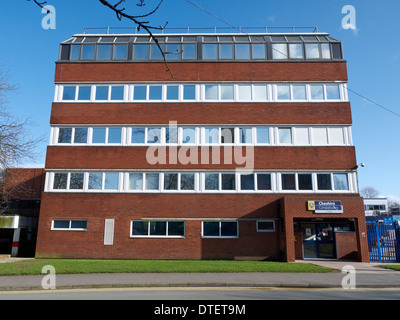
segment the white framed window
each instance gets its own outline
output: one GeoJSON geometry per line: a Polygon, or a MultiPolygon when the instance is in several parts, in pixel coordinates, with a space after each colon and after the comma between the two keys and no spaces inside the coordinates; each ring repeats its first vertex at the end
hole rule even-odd
{"type": "Polygon", "coordinates": [[[88,172],[78,171],[67,172],[63,171],[46,173],[46,192],[115,193],[224,193],[344,193],[357,193],[357,181],[356,172],[255,172],[251,173],[241,172],[202,172],[180,171],[158,172],[136,172],[92,171],[88,172]]]}
{"type": "Polygon", "coordinates": [[[130,141],[130,144],[137,145],[141,145],[145,144],[147,140],[146,137],[146,128],[144,127],[137,127],[133,128],[130,128],[129,132],[130,134],[130,139],[127,140],[130,141]]]}
{"type": "Polygon", "coordinates": [[[87,231],[88,220],[84,219],[53,219],[52,222],[51,230],[60,231],[87,231]]]}
{"type": "Polygon", "coordinates": [[[148,98],[148,86],[146,85],[134,85],[133,88],[133,101],[146,101],[148,98]]]}
{"type": "Polygon", "coordinates": [[[128,192],[144,192],[149,193],[160,192],[161,188],[161,173],[157,172],[133,172],[125,175],[126,180],[126,184],[125,188],[126,188],[128,192]]]}
{"type": "Polygon", "coordinates": [[[351,187],[351,182],[347,173],[316,173],[317,179],[317,192],[328,192],[330,191],[343,193],[344,192],[349,192],[351,187]]]}
{"type": "Polygon", "coordinates": [[[291,86],[292,92],[292,100],[297,101],[306,101],[307,99],[307,86],[302,84],[297,84],[299,85],[293,85],[291,86]]]}
{"type": "Polygon", "coordinates": [[[330,173],[318,173],[316,174],[317,178],[317,190],[320,191],[333,191],[332,176],[330,173]]]}
{"type": "Polygon", "coordinates": [[[334,173],[332,174],[333,180],[333,187],[335,191],[350,191],[349,180],[348,174],[344,173],[334,173]]]}
{"type": "Polygon", "coordinates": [[[324,85],[319,85],[315,84],[317,85],[310,85],[310,99],[313,100],[321,101],[325,100],[325,89],[324,85]]]}
{"type": "Polygon", "coordinates": [[[179,129],[179,141],[181,145],[198,145],[199,143],[199,132],[198,128],[194,127],[182,127],[180,128],[179,129]]]}
{"type": "Polygon", "coordinates": [[[256,144],[261,145],[270,145],[273,140],[273,128],[267,127],[256,127],[255,130],[256,131],[255,138],[256,144]]]}
{"type": "Polygon", "coordinates": [[[92,86],[85,86],[81,85],[83,86],[77,86],[77,100],[80,101],[91,101],[92,97],[91,93],[92,91],[92,86]]]}
{"type": "Polygon", "coordinates": [[[227,145],[236,146],[290,146],[352,146],[351,128],[346,126],[342,127],[334,126],[321,126],[317,127],[299,126],[294,127],[290,126],[275,127],[263,126],[234,126],[224,127],[212,126],[208,127],[172,126],[170,127],[54,127],[51,130],[50,145],[57,145],[66,146],[71,145],[104,146],[110,145],[137,146],[167,145],[186,146],[223,146],[227,145]]]}
{"type": "Polygon", "coordinates": [[[147,144],[159,144],[163,143],[163,128],[159,127],[152,127],[150,128],[146,128],[146,140],[145,140],[147,144]]]}
{"type": "Polygon", "coordinates": [[[238,221],[230,221],[226,220],[220,221],[210,221],[202,221],[202,238],[239,238],[239,226],[238,221]]]}
{"type": "Polygon", "coordinates": [[[134,238],[136,237],[141,238],[156,238],[160,237],[179,238],[185,238],[185,221],[175,220],[131,220],[131,227],[130,236],[134,238]]]}
{"type": "Polygon", "coordinates": [[[221,138],[220,128],[218,127],[204,127],[206,128],[202,128],[202,144],[207,145],[219,145],[220,143],[220,136],[221,138]]]}
{"type": "Polygon", "coordinates": [[[204,88],[204,100],[207,101],[217,101],[219,98],[219,86],[217,85],[205,85],[204,88]]]}
{"type": "Polygon", "coordinates": [[[219,102],[223,103],[230,102],[284,102],[292,101],[296,102],[305,101],[316,101],[320,102],[337,101],[348,101],[346,83],[334,82],[336,83],[206,83],[201,83],[187,84],[179,83],[161,84],[163,83],[141,84],[60,84],[56,85],[55,96],[55,102],[104,103],[120,102],[133,103],[157,103],[212,102],[219,102]]]}
{"type": "Polygon", "coordinates": [[[51,189],[54,191],[62,191],[79,192],[83,192],[85,188],[85,173],[81,172],[57,172],[52,174],[51,179],[51,189]]]}
{"type": "Polygon", "coordinates": [[[257,232],[275,232],[275,220],[257,220],[256,223],[256,228],[257,232]]]}
{"type": "Polygon", "coordinates": [[[160,189],[160,173],[148,172],[144,174],[144,180],[143,178],[144,184],[144,190],[147,191],[159,191],[160,189]]]}
{"type": "Polygon", "coordinates": [[[238,141],[240,144],[253,145],[255,140],[254,137],[254,131],[252,127],[240,127],[238,131],[239,135],[239,137],[238,141]]]}
{"type": "Polygon", "coordinates": [[[277,85],[276,88],[276,94],[277,100],[281,100],[279,101],[285,100],[290,101],[291,99],[291,86],[289,85],[277,85]]]}
{"type": "Polygon", "coordinates": [[[166,172],[161,175],[162,177],[162,190],[165,192],[196,192],[196,173],[188,172],[183,173],[175,172],[166,172]]]}
{"type": "Polygon", "coordinates": [[[312,173],[303,173],[280,173],[280,189],[283,192],[299,192],[297,191],[306,192],[313,192],[314,188],[313,184],[313,177],[312,173]]]}
{"type": "Polygon", "coordinates": [[[96,192],[107,191],[105,192],[120,191],[120,178],[121,174],[118,172],[88,172],[88,184],[87,186],[88,192],[96,192]]]}
{"type": "Polygon", "coordinates": [[[77,98],[77,91],[76,86],[72,86],[67,85],[63,86],[62,95],[62,100],[65,101],[75,101],[77,98]]]}
{"type": "Polygon", "coordinates": [[[202,180],[202,192],[209,193],[216,192],[220,192],[231,193],[236,192],[237,188],[237,177],[235,173],[228,173],[230,172],[222,173],[218,173],[208,172],[201,174],[202,180]]]}
{"type": "Polygon", "coordinates": [[[90,134],[91,140],[91,144],[95,145],[110,144],[118,145],[122,144],[122,139],[125,132],[122,127],[93,127],[90,132],[92,133],[90,134]]]}
{"type": "Polygon", "coordinates": [[[272,174],[264,172],[262,173],[250,173],[252,174],[243,173],[237,174],[240,180],[239,185],[239,192],[261,192],[265,193],[272,192],[273,188],[272,181],[272,174]]]}
{"type": "Polygon", "coordinates": [[[280,145],[288,145],[292,144],[292,128],[290,127],[281,127],[277,128],[277,144],[280,145]]]}

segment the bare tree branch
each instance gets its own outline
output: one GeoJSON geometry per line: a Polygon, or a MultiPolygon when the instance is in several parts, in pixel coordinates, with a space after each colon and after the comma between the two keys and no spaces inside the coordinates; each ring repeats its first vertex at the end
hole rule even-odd
{"type": "MultiPolygon", "coordinates": [[[[42,2],[36,1],[38,0],[33,0],[34,3],[38,5],[41,9],[44,9],[48,12],[46,13],[51,13],[51,11],[47,9],[44,8],[44,7],[47,3],[47,1],[42,2]]],[[[26,0],[30,2],[32,0],[26,0]]]]}
{"type": "MultiPolygon", "coordinates": [[[[159,8],[163,2],[163,0],[161,0],[156,8],[152,11],[144,15],[138,16],[128,14],[124,12],[126,8],[117,8],[124,2],[127,0],[121,0],[114,5],[110,4],[108,0],[99,0],[103,5],[111,9],[116,13],[117,17],[120,21],[124,18],[128,19],[134,22],[138,27],[139,32],[141,27],[148,33],[155,43],[160,51],[163,57],[164,63],[167,68],[167,71],[170,73],[171,77],[175,77],[171,70],[168,64],[166,57],[167,52],[164,52],[157,38],[153,34],[151,30],[164,30],[168,22],[162,27],[155,27],[148,25],[149,21],[139,21],[138,19],[142,18],[147,17],[156,12],[159,8]]],[[[140,4],[137,6],[144,6],[144,0],[140,0],[140,4]]]]}
{"type": "MultiPolygon", "coordinates": [[[[40,142],[44,141],[44,137],[34,138],[28,130],[30,126],[34,125],[33,121],[29,118],[18,118],[9,112],[5,106],[5,96],[16,89],[16,87],[9,84],[8,75],[0,70],[0,180],[3,180],[6,172],[10,168],[18,166],[21,160],[35,160],[37,155],[36,148],[40,142]]],[[[11,197],[13,192],[21,191],[21,189],[16,187],[9,189],[4,187],[4,182],[0,181],[0,215],[7,207],[7,199],[11,197]]],[[[10,179],[14,178],[8,177],[10,179]]]]}
{"type": "MultiPolygon", "coordinates": [[[[158,4],[155,9],[143,15],[135,15],[129,14],[125,12],[126,8],[121,6],[122,4],[128,2],[125,0],[120,0],[113,5],[109,1],[105,0],[99,0],[101,4],[102,4],[110,9],[115,12],[117,19],[121,21],[123,17],[134,22],[138,27],[138,32],[142,28],[148,33],[157,46],[162,55],[164,63],[166,67],[172,78],[175,77],[171,70],[168,64],[166,57],[167,54],[179,54],[179,52],[175,53],[168,52],[164,52],[164,51],[156,37],[153,34],[151,30],[163,30],[167,27],[168,22],[163,26],[156,27],[149,25],[149,21],[139,21],[143,18],[148,17],[156,12],[160,7],[164,0],[160,0],[158,4]]],[[[33,0],[33,2],[41,8],[44,9],[44,7],[47,3],[47,1],[40,2],[37,0],[33,0]]],[[[146,5],[144,0],[139,0],[139,4],[138,2],[136,6],[143,7],[146,5]]],[[[51,13],[48,9],[46,13],[51,13]]]]}
{"type": "Polygon", "coordinates": [[[365,198],[377,198],[375,197],[379,196],[379,191],[373,187],[371,186],[366,186],[368,187],[364,187],[360,192],[361,195],[365,198]]]}

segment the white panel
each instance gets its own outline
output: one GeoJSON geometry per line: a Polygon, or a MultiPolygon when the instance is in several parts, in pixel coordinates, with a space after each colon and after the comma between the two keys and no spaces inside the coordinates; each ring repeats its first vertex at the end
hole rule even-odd
{"type": "Polygon", "coordinates": [[[313,145],[327,145],[327,132],[326,128],[312,128],[312,139],[313,145]]]}
{"type": "Polygon", "coordinates": [[[343,130],[342,128],[328,128],[329,136],[329,144],[332,145],[344,145],[345,143],[344,139],[343,130]]]}
{"type": "Polygon", "coordinates": [[[295,128],[295,145],[308,145],[310,144],[309,137],[309,128],[302,128],[299,127],[295,128]]]}
{"type": "Polygon", "coordinates": [[[104,241],[104,245],[113,245],[114,235],[114,219],[106,219],[105,222],[104,241]]]}

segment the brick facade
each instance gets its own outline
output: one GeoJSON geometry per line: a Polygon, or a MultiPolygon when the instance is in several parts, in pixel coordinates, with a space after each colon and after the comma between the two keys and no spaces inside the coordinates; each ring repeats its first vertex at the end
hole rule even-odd
{"type": "Polygon", "coordinates": [[[169,73],[165,71],[165,65],[162,63],[152,62],[142,63],[138,62],[132,63],[76,63],[72,64],[68,63],[57,63],[56,68],[55,80],[57,83],[74,82],[112,82],[169,81],[177,82],[182,81],[323,81],[347,81],[347,70],[345,62],[330,62],[305,62],[301,63],[285,62],[206,62],[187,63],[183,62],[175,63],[170,61],[170,66],[174,74],[173,80],[169,73]]]}
{"type": "MultiPolygon", "coordinates": [[[[220,147],[218,153],[207,147],[207,152],[198,147],[189,147],[187,151],[188,158],[191,154],[197,155],[189,164],[170,164],[169,157],[170,147],[159,147],[160,150],[165,150],[167,164],[151,164],[146,160],[147,147],[128,148],[124,147],[101,147],[97,148],[85,147],[61,147],[53,146],[48,148],[47,152],[46,167],[52,169],[61,169],[65,168],[74,169],[103,169],[106,162],[109,169],[132,169],[132,163],[135,163],[135,167],[141,169],[153,169],[157,170],[166,169],[188,170],[203,169],[220,169],[231,170],[244,167],[245,163],[241,164],[239,159],[234,158],[236,148],[236,153],[246,156],[246,148],[236,147],[225,157],[224,149],[220,147]],[[208,153],[207,162],[202,160],[202,152],[208,153]],[[231,163],[224,162],[225,158],[229,159],[231,163]],[[213,158],[213,151],[215,156],[219,154],[219,158],[213,158]]],[[[355,160],[355,147],[274,147],[264,148],[254,147],[254,169],[313,170],[353,170],[357,164],[355,160]]],[[[176,152],[179,153],[179,147],[176,152]]]]}
{"type": "Polygon", "coordinates": [[[330,124],[337,124],[352,125],[351,111],[349,102],[326,102],[324,103],[204,103],[181,103],[177,104],[165,103],[154,103],[140,104],[126,103],[122,104],[110,103],[98,103],[94,105],[81,103],[53,103],[51,118],[51,125],[68,124],[161,124],[168,125],[170,121],[176,121],[178,125],[183,124],[239,124],[278,124],[282,125],[289,124],[330,124]]]}
{"type": "MultiPolygon", "coordinates": [[[[262,259],[293,261],[302,256],[301,237],[297,235],[295,242],[294,222],[300,219],[332,221],[339,218],[355,222],[356,233],[337,235],[337,258],[352,256],[361,261],[368,261],[368,252],[363,202],[357,193],[312,194],[238,194],[226,194],[126,193],[44,192],[42,201],[36,257],[40,258],[141,259],[262,259]],[[154,237],[136,238],[131,236],[131,221],[148,219],[185,220],[185,237],[177,238],[154,237]],[[209,220],[226,221],[238,221],[238,236],[233,238],[208,238],[202,236],[202,222],[209,220]],[[307,200],[342,200],[345,213],[316,215],[306,209],[307,200]],[[51,230],[54,219],[87,219],[87,231],[51,230]],[[105,219],[114,219],[113,245],[104,245],[105,219]],[[261,220],[273,221],[275,228],[272,232],[258,232],[256,222],[261,220]]],[[[178,125],[304,125],[351,126],[352,122],[350,103],[346,101],[332,102],[297,102],[290,103],[227,103],[221,102],[171,103],[167,102],[135,103],[105,103],[53,102],[50,122],[52,126],[145,125],[168,125],[169,121],[177,121],[178,125]]],[[[56,62],[55,84],[68,84],[181,83],[202,83],[213,82],[258,83],[291,82],[308,83],[347,82],[347,68],[345,60],[328,60],[324,61],[283,62],[277,61],[217,62],[169,62],[174,78],[165,69],[165,64],[157,62],[56,62]]],[[[196,171],[235,170],[236,164],[199,164],[181,165],[177,164],[151,165],[146,160],[147,147],[101,146],[49,146],[47,152],[46,171],[134,170],[191,170],[196,171]]],[[[355,172],[357,164],[354,146],[269,146],[255,148],[254,170],[299,171],[326,171],[355,172]]]]}

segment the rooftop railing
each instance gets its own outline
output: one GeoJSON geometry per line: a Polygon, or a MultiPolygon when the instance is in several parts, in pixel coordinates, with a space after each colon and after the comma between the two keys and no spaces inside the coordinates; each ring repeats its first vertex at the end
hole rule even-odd
{"type": "MultiPolygon", "coordinates": [[[[184,33],[186,34],[207,33],[211,34],[228,33],[318,33],[318,27],[298,26],[290,26],[286,27],[240,27],[236,28],[230,27],[217,27],[211,28],[203,27],[193,28],[189,27],[185,28],[166,28],[154,33],[161,34],[180,34],[184,33]]],[[[92,27],[90,28],[84,28],[83,33],[86,34],[107,34],[122,33],[141,34],[145,34],[145,31],[139,31],[137,27],[92,27]]]]}

